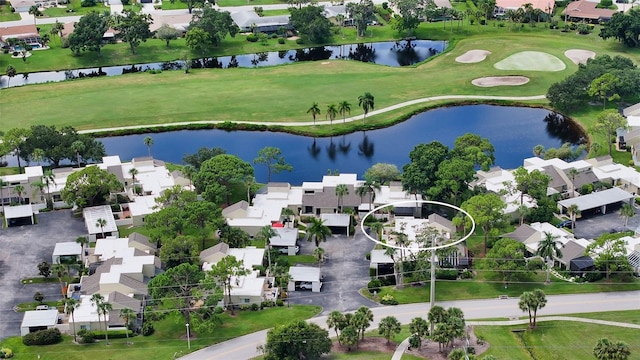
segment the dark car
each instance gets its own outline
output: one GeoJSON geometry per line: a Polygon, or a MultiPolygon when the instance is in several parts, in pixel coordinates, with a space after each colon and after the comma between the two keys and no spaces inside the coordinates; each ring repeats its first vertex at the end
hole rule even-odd
{"type": "Polygon", "coordinates": [[[556,226],[559,228],[570,228],[572,224],[572,221],[570,220],[565,220],[561,222],[556,226]]]}

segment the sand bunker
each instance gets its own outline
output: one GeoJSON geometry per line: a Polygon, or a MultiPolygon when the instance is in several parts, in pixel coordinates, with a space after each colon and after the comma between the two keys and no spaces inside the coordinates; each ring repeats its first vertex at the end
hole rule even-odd
{"type": "Polygon", "coordinates": [[[496,76],[492,77],[485,77],[479,78],[472,80],[472,84],[479,87],[484,87],[507,86],[514,86],[521,85],[525,84],[529,82],[529,78],[522,76],[496,76]]]}
{"type": "Polygon", "coordinates": [[[566,67],[564,62],[555,56],[544,52],[532,51],[524,51],[522,52],[516,53],[502,60],[494,65],[495,68],[501,70],[537,71],[563,71],[566,67]]]}
{"type": "Polygon", "coordinates": [[[596,54],[595,52],[587,50],[575,49],[570,49],[565,52],[564,55],[572,61],[573,63],[578,64],[586,64],[587,60],[591,58],[595,58],[596,54]]]}
{"type": "Polygon", "coordinates": [[[456,58],[455,61],[459,63],[477,63],[482,61],[486,59],[486,57],[491,53],[490,51],[482,50],[471,50],[469,51],[468,51],[464,54],[456,58]]]}

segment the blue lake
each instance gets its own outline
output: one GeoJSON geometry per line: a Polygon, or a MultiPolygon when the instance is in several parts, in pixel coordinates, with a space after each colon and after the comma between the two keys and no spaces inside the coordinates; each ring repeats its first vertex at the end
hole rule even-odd
{"type": "MultiPolygon", "coordinates": [[[[298,185],[305,181],[318,181],[330,170],[342,173],[356,173],[361,177],[370,166],[379,162],[396,164],[400,170],[409,160],[409,153],[418,144],[438,141],[452,148],[456,138],[468,132],[488,138],[496,148],[496,164],[504,168],[515,168],[522,165],[523,159],[533,156],[532,151],[533,147],[540,144],[546,147],[559,147],[566,142],[576,145],[585,141],[585,136],[578,126],[553,112],[543,109],[486,105],[467,105],[430,110],[412,117],[406,121],[388,128],[326,138],[315,138],[282,133],[241,131],[205,130],[190,130],[151,134],[130,135],[102,139],[108,154],[120,156],[124,162],[134,157],[147,156],[147,148],[143,143],[144,137],[151,136],[155,142],[151,149],[153,157],[169,162],[180,163],[185,154],[194,153],[201,147],[219,147],[251,163],[261,148],[271,146],[280,148],[287,162],[293,166],[293,173],[272,174],[271,181],[285,181],[298,185]]],[[[267,177],[265,167],[255,165],[256,181],[265,182],[267,177]]]]}

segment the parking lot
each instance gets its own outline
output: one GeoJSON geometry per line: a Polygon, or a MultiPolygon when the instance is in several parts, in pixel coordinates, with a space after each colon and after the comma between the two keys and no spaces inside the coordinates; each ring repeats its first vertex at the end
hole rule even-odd
{"type": "Polygon", "coordinates": [[[20,279],[38,276],[37,264],[44,260],[51,262],[52,252],[57,242],[75,241],[78,236],[87,235],[82,219],[73,218],[70,210],[59,210],[53,212],[37,214],[37,224],[12,227],[0,230],[0,280],[3,285],[3,289],[0,301],[0,338],[19,335],[22,318],[22,313],[17,313],[12,309],[19,303],[33,301],[33,295],[38,291],[45,295],[45,301],[61,298],[59,283],[22,285],[20,279]]]}
{"type": "Polygon", "coordinates": [[[626,228],[624,218],[619,215],[619,209],[605,214],[595,214],[581,217],[576,222],[574,231],[576,238],[594,239],[605,233],[625,231],[627,230],[634,231],[640,226],[640,215],[638,215],[638,209],[636,206],[636,215],[629,219],[626,228]]]}

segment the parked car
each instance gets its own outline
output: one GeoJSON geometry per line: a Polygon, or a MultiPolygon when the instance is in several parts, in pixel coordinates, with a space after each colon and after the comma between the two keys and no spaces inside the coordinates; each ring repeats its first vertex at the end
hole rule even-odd
{"type": "Polygon", "coordinates": [[[35,310],[37,311],[42,310],[49,310],[49,306],[47,305],[40,305],[36,306],[35,310]]]}
{"type": "Polygon", "coordinates": [[[570,220],[565,220],[563,221],[556,226],[559,228],[570,228],[572,224],[572,221],[570,220]]]}
{"type": "MultiPolygon", "coordinates": [[[[289,251],[288,248],[289,247],[280,247],[279,249],[280,253],[287,255],[289,251]]],[[[296,245],[295,248],[295,254],[298,254],[300,250],[300,247],[296,245]]]]}
{"type": "Polygon", "coordinates": [[[312,290],[312,283],[310,282],[301,282],[299,286],[300,289],[308,290],[312,290]]]}

